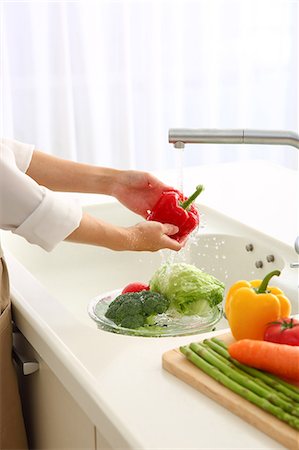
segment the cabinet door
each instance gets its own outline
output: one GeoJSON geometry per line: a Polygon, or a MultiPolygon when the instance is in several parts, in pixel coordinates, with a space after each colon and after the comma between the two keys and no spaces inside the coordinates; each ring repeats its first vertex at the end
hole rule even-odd
{"type": "MultiPolygon", "coordinates": [[[[96,430],[96,450],[113,450],[113,446],[112,448],[111,446],[103,436],[97,428],[96,430]]],[[[121,449],[124,450],[126,449],[121,449]]]]}
{"type": "Polygon", "coordinates": [[[26,426],[30,449],[47,450],[69,449],[94,450],[95,448],[96,437],[95,428],[89,419],[81,409],[73,398],[66,390],[60,381],[36,352],[21,335],[16,338],[17,342],[16,347],[24,354],[29,352],[39,363],[39,370],[31,375],[24,376],[19,374],[20,388],[23,406],[24,416],[26,426]]]}

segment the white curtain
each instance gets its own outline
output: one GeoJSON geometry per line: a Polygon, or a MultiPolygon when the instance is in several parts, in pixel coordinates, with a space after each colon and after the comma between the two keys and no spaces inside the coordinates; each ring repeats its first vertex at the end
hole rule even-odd
{"type": "MultiPolygon", "coordinates": [[[[298,32],[299,6],[296,0],[104,0],[84,1],[10,1],[1,3],[1,134],[32,143],[44,151],[75,160],[122,168],[136,168],[146,170],[158,170],[175,167],[175,152],[168,142],[168,129],[173,127],[198,128],[250,128],[292,130],[298,132],[298,32]]],[[[263,158],[294,169],[298,167],[298,151],[288,147],[219,146],[189,145],[184,152],[184,166],[239,160],[263,158]]]]}

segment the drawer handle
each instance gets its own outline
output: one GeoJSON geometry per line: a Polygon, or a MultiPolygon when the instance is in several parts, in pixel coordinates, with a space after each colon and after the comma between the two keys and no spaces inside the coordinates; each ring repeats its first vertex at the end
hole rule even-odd
{"type": "Polygon", "coordinates": [[[13,347],[13,359],[16,364],[20,369],[21,370],[23,375],[29,375],[39,370],[39,364],[36,360],[32,359],[20,354],[16,349],[17,348],[13,347]]]}

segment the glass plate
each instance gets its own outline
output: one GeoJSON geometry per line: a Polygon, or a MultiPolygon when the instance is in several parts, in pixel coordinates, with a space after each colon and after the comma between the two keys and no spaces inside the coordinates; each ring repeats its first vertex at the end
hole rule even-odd
{"type": "Polygon", "coordinates": [[[121,293],[121,290],[116,290],[111,292],[98,296],[90,301],[88,308],[89,315],[97,324],[100,329],[111,332],[126,335],[150,337],[165,337],[191,335],[211,331],[222,317],[223,313],[222,304],[210,310],[209,314],[202,316],[197,315],[187,316],[180,315],[178,312],[169,310],[165,313],[156,315],[155,325],[149,325],[135,329],[125,328],[117,325],[104,316],[110,303],[121,293]]]}

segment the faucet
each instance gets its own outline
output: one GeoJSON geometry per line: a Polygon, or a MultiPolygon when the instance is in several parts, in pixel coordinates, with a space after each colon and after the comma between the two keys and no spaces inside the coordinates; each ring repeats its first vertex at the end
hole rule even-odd
{"type": "MultiPolygon", "coordinates": [[[[182,149],[184,148],[186,143],[236,144],[279,145],[287,145],[299,149],[299,136],[296,132],[288,131],[262,130],[240,129],[169,129],[169,143],[173,143],[175,148],[182,149]]],[[[294,249],[299,255],[299,235],[295,241],[294,249]]],[[[291,268],[299,268],[299,262],[289,264],[291,268]]]]}
{"type": "Polygon", "coordinates": [[[289,131],[254,130],[247,129],[169,129],[169,143],[173,143],[176,148],[184,148],[186,143],[206,143],[239,144],[254,144],[277,145],[288,145],[299,149],[299,135],[293,132],[289,131]]]}

